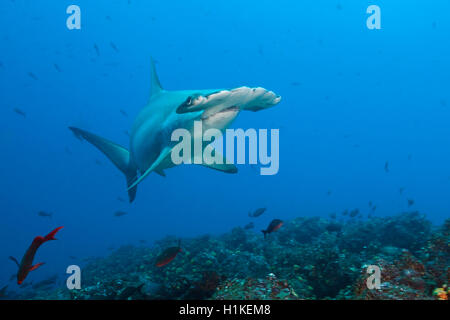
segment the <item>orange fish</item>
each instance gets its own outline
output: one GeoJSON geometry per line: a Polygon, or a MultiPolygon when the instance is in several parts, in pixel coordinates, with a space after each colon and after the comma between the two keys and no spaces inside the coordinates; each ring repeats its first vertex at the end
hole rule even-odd
{"type": "Polygon", "coordinates": [[[56,240],[54,237],[57,232],[64,227],[59,227],[54,230],[44,237],[39,236],[35,237],[32,243],[26,252],[22,259],[20,265],[14,257],[8,257],[16,263],[19,269],[17,275],[17,282],[20,286],[23,282],[27,276],[31,271],[35,270],[45,263],[39,263],[33,266],[33,261],[36,253],[39,247],[44,243],[51,240],[56,240]]]}

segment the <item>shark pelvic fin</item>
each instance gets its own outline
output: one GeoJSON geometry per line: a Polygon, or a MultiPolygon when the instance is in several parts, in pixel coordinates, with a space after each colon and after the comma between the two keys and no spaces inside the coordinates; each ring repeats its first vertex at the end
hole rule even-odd
{"type": "Polygon", "coordinates": [[[153,58],[151,58],[151,84],[150,88],[151,88],[150,94],[150,98],[158,94],[162,91],[163,91],[156,71],[155,62],[153,58]]]}
{"type": "Polygon", "coordinates": [[[161,152],[155,162],[146,170],[144,174],[143,174],[130,186],[129,186],[128,190],[134,188],[153,171],[157,170],[156,169],[161,163],[170,153],[172,149],[173,148],[167,147],[161,151],[161,152]]]}
{"type": "MultiPolygon", "coordinates": [[[[228,164],[226,159],[222,154],[222,160],[220,164],[216,163],[208,164],[203,161],[201,164],[202,166],[216,170],[226,173],[228,173],[233,174],[238,172],[238,171],[237,167],[233,164],[228,164]]],[[[219,156],[221,155],[216,151],[216,155],[219,156]]]]}
{"type": "Polygon", "coordinates": [[[110,159],[111,161],[126,177],[128,189],[129,201],[132,202],[136,195],[136,188],[129,188],[137,179],[137,169],[130,164],[130,159],[129,151],[125,148],[108,140],[96,135],[81,129],[73,127],[68,128],[74,133],[76,137],[81,137],[92,144],[110,159]]]}

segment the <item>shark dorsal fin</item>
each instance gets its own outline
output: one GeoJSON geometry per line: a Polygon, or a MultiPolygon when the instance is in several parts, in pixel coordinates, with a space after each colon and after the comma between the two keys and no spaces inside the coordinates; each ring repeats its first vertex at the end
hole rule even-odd
{"type": "Polygon", "coordinates": [[[151,81],[150,98],[158,94],[162,91],[163,91],[156,71],[155,62],[153,58],[151,58],[151,81]]]}

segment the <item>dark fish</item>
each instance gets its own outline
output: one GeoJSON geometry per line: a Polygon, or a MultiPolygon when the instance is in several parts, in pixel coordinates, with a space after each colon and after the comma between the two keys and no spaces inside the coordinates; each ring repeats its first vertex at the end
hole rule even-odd
{"type": "Polygon", "coordinates": [[[127,201],[119,196],[117,198],[118,201],[126,203],[125,202],[127,201]]]}
{"type": "Polygon", "coordinates": [[[343,8],[341,4],[337,4],[336,7],[337,10],[342,10],[343,8]]]}
{"type": "Polygon", "coordinates": [[[97,44],[94,44],[94,48],[96,52],[97,56],[100,56],[100,52],[98,47],[97,44]]]}
{"type": "Polygon", "coordinates": [[[0,298],[2,298],[6,297],[6,291],[8,287],[8,285],[4,286],[4,287],[0,289],[0,298]]]}
{"type": "Polygon", "coordinates": [[[114,214],[114,216],[118,217],[123,216],[128,214],[127,212],[123,211],[116,211],[114,214]]]}
{"type": "Polygon", "coordinates": [[[63,72],[62,71],[59,66],[55,63],[54,65],[55,69],[59,72],[63,72]]]}
{"type": "Polygon", "coordinates": [[[25,119],[26,117],[26,113],[20,109],[18,108],[14,108],[13,111],[18,114],[24,117],[25,119]]]}
{"type": "Polygon", "coordinates": [[[343,217],[344,216],[348,215],[348,210],[344,210],[342,213],[343,217]]]}
{"type": "Polygon", "coordinates": [[[96,158],[95,162],[97,165],[102,166],[103,165],[101,161],[97,159],[96,158]]]}
{"type": "Polygon", "coordinates": [[[30,72],[26,73],[28,74],[28,76],[35,80],[38,80],[38,78],[34,73],[30,72]]]}
{"type": "Polygon", "coordinates": [[[178,253],[180,253],[182,250],[180,246],[180,240],[179,243],[177,247],[171,247],[164,250],[156,259],[155,266],[158,267],[162,267],[174,260],[178,253]]]}
{"type": "Polygon", "coordinates": [[[328,190],[327,192],[327,196],[331,196],[332,192],[332,190],[328,190]]]}
{"type": "Polygon", "coordinates": [[[244,228],[245,230],[249,230],[254,228],[254,223],[252,222],[249,223],[244,226],[244,228]]]}
{"type": "Polygon", "coordinates": [[[110,16],[106,16],[105,18],[106,20],[111,21],[112,19],[110,16]]]}
{"type": "Polygon", "coordinates": [[[19,269],[17,275],[17,282],[19,285],[23,283],[24,280],[31,271],[35,270],[45,263],[39,263],[33,266],[33,261],[36,253],[40,246],[44,243],[51,240],[56,240],[54,236],[55,236],[58,231],[64,227],[59,227],[50,232],[49,234],[44,237],[39,236],[35,237],[32,243],[24,255],[20,263],[13,257],[8,257],[14,262],[15,262],[19,269]]]}
{"type": "Polygon", "coordinates": [[[389,163],[387,160],[384,167],[385,172],[388,173],[389,173],[389,163]]]}
{"type": "Polygon", "coordinates": [[[278,219],[274,219],[269,225],[266,230],[262,230],[263,234],[264,234],[264,238],[266,238],[266,235],[278,230],[283,225],[283,221],[278,219]]]}
{"type": "Polygon", "coordinates": [[[358,216],[360,213],[359,209],[355,209],[349,212],[349,216],[353,218],[354,217],[358,216]]]}
{"type": "Polygon", "coordinates": [[[266,210],[266,208],[259,208],[257,209],[252,213],[250,211],[248,214],[249,217],[255,217],[253,218],[261,216],[266,210]]]}
{"type": "Polygon", "coordinates": [[[291,82],[291,85],[294,86],[299,86],[302,84],[299,82],[291,82]]]}
{"type": "Polygon", "coordinates": [[[134,295],[137,293],[142,294],[141,290],[145,283],[142,284],[136,287],[134,286],[130,286],[126,288],[121,292],[117,298],[117,299],[121,300],[125,300],[134,295]]]}
{"type": "Polygon", "coordinates": [[[75,260],[78,258],[75,256],[69,256],[70,259],[75,260]]]}
{"type": "Polygon", "coordinates": [[[414,205],[415,201],[411,199],[409,199],[407,200],[408,204],[408,207],[410,207],[414,205]]]}
{"type": "Polygon", "coordinates": [[[376,205],[375,205],[371,208],[372,212],[376,211],[377,207],[376,205]]]}
{"type": "Polygon", "coordinates": [[[128,117],[128,114],[122,109],[120,109],[120,113],[121,112],[123,116],[128,117]]]}
{"type": "Polygon", "coordinates": [[[334,220],[334,219],[338,218],[337,217],[336,213],[332,212],[334,213],[330,213],[329,216],[330,218],[334,220]]]}
{"type": "Polygon", "coordinates": [[[342,227],[339,223],[331,222],[333,223],[331,223],[326,226],[326,230],[329,232],[337,232],[341,231],[342,227]]]}
{"type": "Polygon", "coordinates": [[[399,188],[399,193],[402,195],[405,189],[406,188],[403,187],[399,188]]]}
{"type": "Polygon", "coordinates": [[[55,285],[58,278],[58,276],[56,275],[53,276],[45,280],[43,280],[39,282],[33,284],[32,287],[32,288],[36,290],[37,289],[44,288],[42,287],[47,287],[55,285]]]}
{"type": "Polygon", "coordinates": [[[112,47],[114,51],[119,52],[119,51],[116,45],[112,42],[110,42],[110,46],[112,47]]]}
{"type": "Polygon", "coordinates": [[[146,243],[146,240],[139,240],[139,243],[144,244],[146,243]]]}
{"type": "Polygon", "coordinates": [[[53,215],[53,213],[49,213],[44,211],[39,211],[38,214],[38,216],[45,217],[49,217],[50,219],[53,215]]]}

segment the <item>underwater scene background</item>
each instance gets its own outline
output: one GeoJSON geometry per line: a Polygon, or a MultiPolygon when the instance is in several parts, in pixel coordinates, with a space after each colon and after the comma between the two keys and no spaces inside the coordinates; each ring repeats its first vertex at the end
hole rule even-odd
{"type": "Polygon", "coordinates": [[[4,0],[0,2],[0,138],[2,148],[0,198],[0,299],[423,299],[447,299],[449,278],[450,146],[450,85],[449,2],[444,0],[425,1],[278,0],[181,1],[105,0],[44,1],[4,0]],[[128,148],[130,127],[140,110],[147,104],[150,94],[150,57],[154,58],[163,89],[172,90],[208,88],[264,87],[283,97],[278,106],[258,112],[241,112],[232,128],[280,129],[279,173],[267,176],[259,175],[259,165],[238,165],[238,174],[226,174],[199,166],[183,165],[167,170],[165,178],[153,173],[140,184],[135,202],[128,203],[125,178],[106,157],[88,143],[76,138],[68,126],[83,128],[128,148]],[[34,262],[46,264],[31,272],[21,286],[16,284],[17,266],[7,257],[21,258],[36,235],[44,236],[58,226],[64,226],[54,240],[39,249],[34,262]],[[365,287],[367,265],[381,265],[382,289],[374,292],[365,287]],[[66,289],[66,267],[78,264],[82,269],[81,290],[66,289]],[[81,30],[68,30],[66,8],[73,3],[81,8],[81,30]],[[381,7],[381,30],[367,29],[368,5],[381,7]],[[171,261],[160,266],[154,264],[165,250],[180,247],[171,261]],[[276,218],[284,223],[266,236],[261,233],[276,218]],[[249,216],[259,208],[267,208],[258,218],[249,216]]]}

